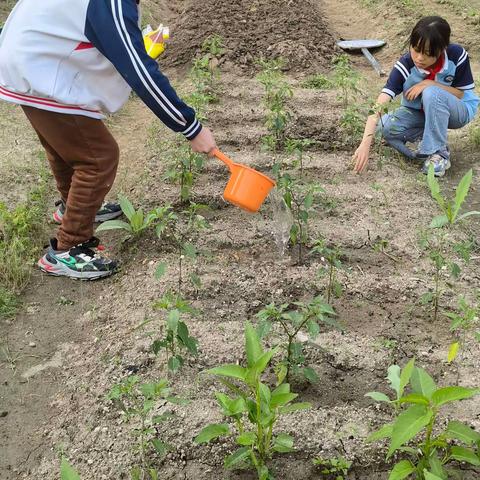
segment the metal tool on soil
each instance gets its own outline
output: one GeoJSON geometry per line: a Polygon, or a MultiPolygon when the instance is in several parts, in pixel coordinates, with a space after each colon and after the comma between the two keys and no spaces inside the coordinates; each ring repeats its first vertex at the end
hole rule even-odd
{"type": "Polygon", "coordinates": [[[384,46],[386,42],[381,40],[368,40],[345,40],[337,42],[337,45],[344,50],[349,51],[356,51],[360,50],[370,63],[378,74],[380,76],[384,76],[385,73],[380,65],[370,52],[369,49],[375,49],[384,46]]]}

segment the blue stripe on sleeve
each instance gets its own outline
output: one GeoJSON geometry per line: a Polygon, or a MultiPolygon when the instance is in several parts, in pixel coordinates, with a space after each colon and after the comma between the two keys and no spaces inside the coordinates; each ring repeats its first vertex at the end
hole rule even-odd
{"type": "Polygon", "coordinates": [[[183,133],[188,139],[192,139],[201,131],[201,126],[195,117],[195,112],[180,99],[167,78],[160,71],[157,63],[149,57],[145,50],[142,33],[138,25],[138,8],[135,0],[91,0],[87,12],[85,34],[90,41],[115,67],[125,80],[149,108],[172,130],[183,133]]]}

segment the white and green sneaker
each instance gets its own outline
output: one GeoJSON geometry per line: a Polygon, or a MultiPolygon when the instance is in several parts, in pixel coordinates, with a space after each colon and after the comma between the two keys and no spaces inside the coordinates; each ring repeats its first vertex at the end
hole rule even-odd
{"type": "MultiPolygon", "coordinates": [[[[122,211],[120,206],[118,203],[110,202],[104,202],[100,208],[97,212],[95,218],[95,222],[99,223],[114,219],[122,215],[122,211]]],[[[63,200],[59,200],[54,203],[58,208],[53,214],[53,219],[57,224],[61,224],[66,208],[65,202],[63,200]]]]}
{"type": "Polygon", "coordinates": [[[67,251],[59,251],[57,248],[57,238],[51,239],[48,251],[38,262],[38,265],[42,271],[50,275],[59,276],[66,276],[74,279],[87,280],[94,280],[109,276],[116,272],[117,266],[116,262],[100,255],[92,249],[99,247],[99,241],[95,236],[91,239],[74,247],[67,251]]]}

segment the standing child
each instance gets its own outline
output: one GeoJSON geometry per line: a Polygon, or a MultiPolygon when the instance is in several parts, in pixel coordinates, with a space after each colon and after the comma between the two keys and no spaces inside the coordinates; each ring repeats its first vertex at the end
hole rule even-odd
{"type": "Polygon", "coordinates": [[[209,129],[202,126],[196,118],[194,111],[179,98],[167,79],[160,71],[156,62],[147,55],[140,26],[138,0],[19,0],[8,18],[0,36],[0,98],[21,105],[45,150],[61,196],[61,205],[55,216],[61,225],[47,252],[39,261],[40,268],[46,273],[80,279],[95,279],[110,275],[116,270],[116,262],[107,259],[94,250],[99,241],[93,235],[94,218],[104,220],[119,214],[112,205],[102,206],[105,196],[112,186],[116,173],[119,157],[118,145],[102,121],[106,113],[116,112],[128,99],[132,89],[153,112],[171,129],[184,135],[194,152],[209,153],[215,148],[215,141],[209,129]]]}
{"type": "MultiPolygon", "coordinates": [[[[437,16],[423,17],[415,26],[410,36],[410,51],[399,59],[392,70],[385,86],[377,99],[379,105],[388,103],[398,95],[403,94],[401,106],[393,112],[382,116],[380,125],[385,141],[391,146],[409,158],[423,161],[422,171],[427,174],[429,166],[433,165],[435,175],[441,177],[451,165],[450,152],[447,141],[447,129],[458,129],[472,121],[477,111],[479,100],[474,91],[475,87],[467,52],[459,45],[450,43],[450,27],[446,20],[437,16]],[[406,142],[414,142],[421,139],[417,152],[413,152],[406,146],[406,142]]],[[[355,162],[354,170],[359,174],[366,168],[369,158],[370,149],[379,118],[378,113],[368,117],[362,142],[353,155],[355,162]]]]}

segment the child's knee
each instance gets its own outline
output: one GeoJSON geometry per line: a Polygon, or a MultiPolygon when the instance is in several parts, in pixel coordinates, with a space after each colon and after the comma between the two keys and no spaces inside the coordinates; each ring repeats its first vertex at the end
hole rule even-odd
{"type": "Polygon", "coordinates": [[[394,115],[390,114],[387,114],[382,117],[378,127],[379,131],[386,140],[392,139],[398,136],[399,132],[398,125],[396,125],[394,115]]]}
{"type": "Polygon", "coordinates": [[[427,105],[433,101],[442,100],[440,99],[446,98],[444,94],[448,94],[449,93],[439,87],[435,86],[428,86],[423,90],[422,95],[422,104],[427,105]]]}

